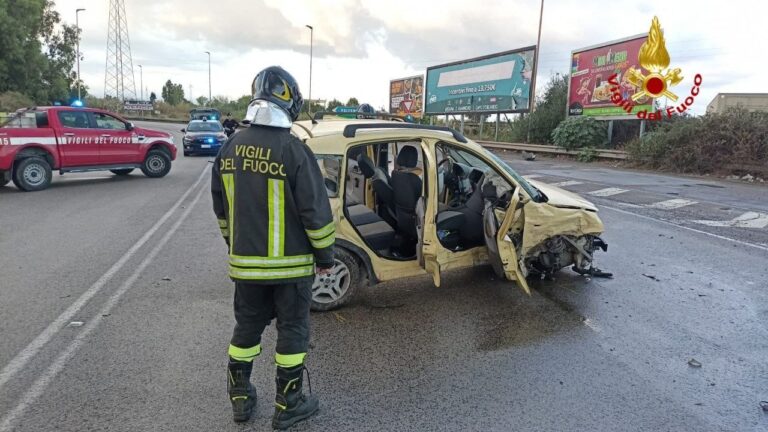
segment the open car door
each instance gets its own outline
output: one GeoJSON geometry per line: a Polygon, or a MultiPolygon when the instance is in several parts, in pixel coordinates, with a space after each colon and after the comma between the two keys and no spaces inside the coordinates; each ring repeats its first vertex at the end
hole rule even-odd
{"type": "Polygon", "coordinates": [[[483,215],[484,233],[486,245],[488,250],[490,263],[498,277],[514,281],[530,296],[530,289],[520,268],[519,260],[513,243],[508,234],[516,221],[522,214],[522,210],[517,208],[520,201],[519,187],[515,187],[506,209],[498,209],[498,199],[490,197],[485,197],[485,207],[483,215]]]}

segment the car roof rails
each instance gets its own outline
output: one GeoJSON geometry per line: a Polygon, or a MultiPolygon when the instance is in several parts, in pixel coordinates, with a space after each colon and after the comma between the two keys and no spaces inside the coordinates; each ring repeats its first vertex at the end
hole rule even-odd
{"type": "Polygon", "coordinates": [[[312,121],[313,124],[317,124],[317,120],[323,120],[326,115],[331,116],[355,116],[356,119],[358,116],[365,117],[365,119],[377,119],[399,121],[404,121],[404,117],[402,116],[392,114],[384,113],[364,114],[355,112],[341,113],[330,111],[321,111],[313,114],[312,121]]]}
{"type": "Polygon", "coordinates": [[[438,131],[451,133],[456,140],[462,143],[466,143],[469,141],[463,135],[454,129],[443,126],[435,126],[406,123],[400,123],[396,124],[392,123],[364,123],[362,124],[350,124],[345,127],[343,131],[343,136],[346,138],[351,138],[355,137],[358,130],[365,129],[413,129],[438,131]]]}

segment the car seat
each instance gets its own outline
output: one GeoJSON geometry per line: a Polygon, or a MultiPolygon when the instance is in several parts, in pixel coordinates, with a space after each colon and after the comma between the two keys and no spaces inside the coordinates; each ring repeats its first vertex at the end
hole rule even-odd
{"type": "Polygon", "coordinates": [[[421,178],[413,172],[418,162],[418,150],[412,146],[404,146],[397,156],[397,163],[400,168],[392,173],[391,184],[394,195],[397,223],[396,231],[403,239],[402,249],[403,255],[414,255],[415,247],[417,241],[416,220],[416,204],[422,193],[423,184],[421,178]]]}
{"type": "Polygon", "coordinates": [[[395,210],[394,193],[389,180],[383,169],[376,167],[372,160],[366,155],[361,153],[357,158],[358,165],[365,178],[372,180],[372,186],[380,203],[386,207],[386,212],[393,222],[396,216],[395,210]]]}

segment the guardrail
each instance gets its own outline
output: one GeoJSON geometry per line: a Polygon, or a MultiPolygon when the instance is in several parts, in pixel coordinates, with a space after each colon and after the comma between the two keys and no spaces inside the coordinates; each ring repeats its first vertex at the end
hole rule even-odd
{"type": "MultiPolygon", "coordinates": [[[[488,141],[475,141],[479,144],[485,147],[498,149],[524,151],[534,153],[544,153],[556,155],[560,155],[577,156],[580,152],[576,150],[567,150],[557,146],[551,145],[528,144],[522,143],[511,143],[488,141]]],[[[623,160],[627,159],[627,155],[625,151],[608,149],[595,149],[595,157],[600,159],[623,160]]]]}

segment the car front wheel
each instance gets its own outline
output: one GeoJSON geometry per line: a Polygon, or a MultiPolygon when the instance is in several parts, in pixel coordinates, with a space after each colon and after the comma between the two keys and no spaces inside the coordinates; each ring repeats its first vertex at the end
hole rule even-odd
{"type": "Polygon", "coordinates": [[[311,309],[315,311],[327,311],[335,309],[348,303],[354,295],[359,285],[363,284],[362,269],[357,259],[352,254],[345,250],[340,248],[336,248],[335,253],[335,264],[330,273],[325,275],[317,274],[312,289],[312,298],[311,309]]]}
{"type": "Polygon", "coordinates": [[[13,180],[14,184],[20,189],[24,191],[37,191],[45,189],[50,185],[52,178],[52,173],[50,164],[43,158],[34,156],[22,159],[16,162],[14,167],[13,180]]]}
{"type": "Polygon", "coordinates": [[[171,159],[165,152],[158,150],[152,150],[147,153],[144,161],[141,166],[141,170],[147,177],[156,178],[164,177],[171,170],[171,159]]]}

